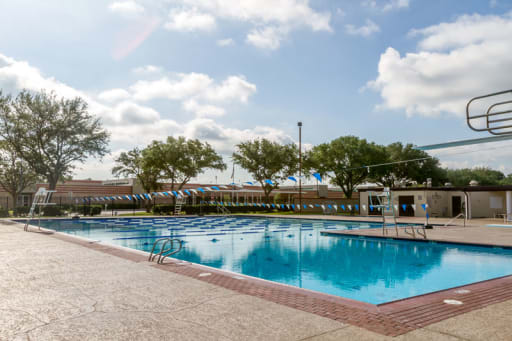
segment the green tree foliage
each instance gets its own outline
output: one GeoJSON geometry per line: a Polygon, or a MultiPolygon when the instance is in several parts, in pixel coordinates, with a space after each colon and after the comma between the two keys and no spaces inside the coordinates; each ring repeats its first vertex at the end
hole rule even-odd
{"type": "Polygon", "coordinates": [[[160,178],[161,178],[159,169],[150,164],[144,156],[146,150],[142,151],[137,148],[135,148],[129,151],[121,153],[115,160],[117,165],[112,169],[112,173],[114,176],[135,177],[142,187],[145,192],[152,192],[158,190],[161,186],[159,182],[160,178]]]}
{"type": "Polygon", "coordinates": [[[272,142],[266,139],[261,139],[257,140],[243,142],[236,145],[236,150],[233,154],[233,158],[234,162],[250,173],[256,181],[260,183],[264,192],[266,202],[269,203],[270,193],[279,186],[279,182],[284,180],[298,172],[298,147],[294,144],[290,144],[282,145],[276,142],[272,142]],[[267,184],[264,180],[271,180],[275,185],[267,184]]]}
{"type": "Polygon", "coordinates": [[[502,180],[500,182],[501,185],[512,185],[512,173],[510,174],[508,174],[507,177],[506,177],[502,180]]]}
{"type": "Polygon", "coordinates": [[[159,170],[162,178],[171,182],[171,190],[175,190],[175,183],[178,185],[177,190],[181,190],[186,183],[206,170],[209,169],[226,170],[226,166],[221,157],[207,142],[202,142],[196,139],[187,139],[184,137],[168,137],[165,142],[153,141],[146,149],[144,153],[144,158],[149,165],[159,170]]]}
{"type": "MultiPolygon", "coordinates": [[[[149,163],[145,154],[147,154],[147,150],[141,151],[138,147],[127,152],[121,153],[118,158],[114,159],[117,165],[112,169],[112,173],[114,176],[135,177],[142,187],[144,191],[148,193],[156,191],[162,187],[159,181],[161,177],[160,174],[160,170],[153,165],[149,163]]],[[[145,206],[147,212],[151,211],[152,204],[148,201],[145,206]]]]}
{"type": "Polygon", "coordinates": [[[372,180],[386,187],[393,187],[399,184],[407,184],[414,182],[421,184],[426,181],[427,178],[431,178],[434,186],[441,185],[446,179],[444,171],[440,168],[438,159],[430,157],[426,152],[414,149],[413,144],[408,144],[404,145],[400,142],[396,142],[384,147],[384,151],[387,157],[387,162],[395,164],[377,167],[376,166],[374,174],[377,176],[372,180]],[[401,161],[407,161],[409,162],[397,163],[401,161]]]}
{"type": "Polygon", "coordinates": [[[507,184],[507,182],[510,178],[510,176],[506,178],[502,172],[483,167],[478,167],[471,169],[467,168],[463,169],[446,169],[446,175],[448,180],[452,185],[457,186],[468,186],[471,180],[475,180],[478,181],[479,185],[494,185],[507,184]]]}
{"type": "Polygon", "coordinates": [[[103,129],[99,119],[89,114],[87,103],[79,97],[73,99],[57,98],[55,94],[43,92],[33,94],[27,91],[23,91],[13,100],[9,97],[3,97],[3,104],[0,108],[0,136],[16,151],[17,155],[28,163],[36,173],[48,181],[50,190],[54,190],[58,181],[71,173],[77,163],[83,163],[88,157],[103,157],[108,151],[107,147],[109,139],[108,133],[103,129]]]}
{"type": "Polygon", "coordinates": [[[354,136],[343,136],[329,142],[316,146],[305,155],[305,168],[310,171],[316,171],[323,176],[327,174],[332,175],[331,182],[342,189],[347,198],[351,198],[356,186],[366,181],[377,177],[377,168],[365,168],[365,166],[383,163],[388,160],[385,151],[383,147],[354,136]]]}
{"type": "Polygon", "coordinates": [[[9,148],[9,145],[2,143],[0,145],[0,185],[9,193],[13,200],[15,212],[16,212],[17,203],[17,199],[22,192],[30,186],[36,183],[37,179],[37,176],[28,163],[18,157],[16,151],[9,148]]]}

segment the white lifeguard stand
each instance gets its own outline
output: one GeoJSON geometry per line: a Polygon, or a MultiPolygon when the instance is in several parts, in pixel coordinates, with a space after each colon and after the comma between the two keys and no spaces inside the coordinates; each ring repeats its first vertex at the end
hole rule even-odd
{"type": "Polygon", "coordinates": [[[394,225],[396,234],[398,237],[398,229],[393,202],[393,195],[389,187],[385,187],[382,192],[369,191],[369,204],[381,211],[382,217],[382,230],[384,236],[389,232],[386,228],[387,225],[394,225]],[[376,201],[378,204],[372,204],[376,201]],[[375,198],[376,200],[372,200],[375,198]]]}
{"type": "MultiPolygon", "coordinates": [[[[24,231],[28,231],[29,224],[31,220],[33,220],[35,212],[36,207],[41,206],[46,206],[55,205],[55,203],[50,203],[51,198],[52,194],[57,191],[51,190],[47,190],[41,186],[34,196],[30,210],[29,215],[24,227],[24,231]]],[[[40,231],[40,221],[41,211],[39,208],[38,212],[38,216],[39,220],[38,225],[40,231]]]]}

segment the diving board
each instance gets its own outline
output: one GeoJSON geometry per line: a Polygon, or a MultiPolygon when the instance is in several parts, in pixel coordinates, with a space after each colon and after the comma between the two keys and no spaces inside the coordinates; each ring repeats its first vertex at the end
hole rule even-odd
{"type": "Polygon", "coordinates": [[[447,148],[485,143],[496,142],[508,140],[512,140],[512,134],[507,135],[491,136],[488,137],[471,139],[455,141],[443,143],[420,146],[414,147],[414,149],[426,151],[424,150],[431,150],[447,148]]]}
{"type": "MultiPolygon", "coordinates": [[[[469,128],[474,131],[481,132],[485,131],[493,135],[488,137],[471,139],[414,147],[416,150],[433,150],[470,145],[486,143],[503,141],[512,139],[512,100],[503,98],[503,96],[512,94],[512,89],[508,90],[497,92],[475,97],[469,100],[466,106],[466,122],[469,128]],[[472,113],[471,107],[473,103],[482,101],[493,98],[491,102],[496,101],[488,106],[487,110],[482,112],[472,113]],[[496,108],[501,108],[497,112],[496,108]],[[485,123],[479,127],[479,124],[485,123]]],[[[490,103],[483,102],[484,107],[490,103]]]]}

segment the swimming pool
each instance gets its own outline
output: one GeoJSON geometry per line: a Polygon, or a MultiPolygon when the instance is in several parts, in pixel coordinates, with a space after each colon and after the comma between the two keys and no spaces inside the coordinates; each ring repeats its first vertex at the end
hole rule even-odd
{"type": "Polygon", "coordinates": [[[404,241],[388,239],[322,235],[320,231],[334,229],[348,229],[379,228],[380,224],[360,222],[273,218],[239,217],[208,217],[170,218],[125,218],[62,220],[41,220],[41,226],[62,232],[148,252],[157,238],[170,236],[184,240],[184,249],[173,257],[179,259],[255,277],[374,304],[378,304],[512,274],[512,250],[453,244],[404,241]]]}

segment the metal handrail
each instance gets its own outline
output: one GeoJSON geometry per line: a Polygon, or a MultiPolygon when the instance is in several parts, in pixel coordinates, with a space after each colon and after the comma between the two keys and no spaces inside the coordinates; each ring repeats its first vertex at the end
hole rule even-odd
{"type": "Polygon", "coordinates": [[[454,221],[461,217],[461,216],[464,217],[464,228],[466,225],[466,217],[464,213],[460,213],[455,217],[453,218],[444,225],[444,227],[446,227],[452,223],[454,221]]]}
{"type": "Polygon", "coordinates": [[[178,239],[169,239],[162,245],[162,250],[159,254],[159,256],[157,262],[159,264],[163,264],[163,261],[168,257],[181,251],[183,243],[183,241],[178,239]],[[179,248],[175,250],[174,249],[174,242],[178,242],[179,244],[179,248]],[[165,247],[170,241],[170,247],[166,250],[165,247]]]}
{"type": "Polygon", "coordinates": [[[182,247],[183,241],[175,238],[164,237],[166,238],[161,238],[156,240],[153,245],[148,261],[151,262],[158,256],[157,263],[162,264],[164,259],[169,256],[181,251],[182,247]],[[162,247],[160,248],[160,252],[154,253],[156,246],[163,241],[162,247]],[[179,242],[179,248],[173,252],[174,246],[174,241],[179,242]],[[172,245],[167,249],[165,248],[168,243],[172,245]]]}
{"type": "Polygon", "coordinates": [[[224,215],[228,215],[232,213],[225,207],[223,206],[219,206],[218,204],[217,208],[217,212],[222,214],[224,215]]]}
{"type": "Polygon", "coordinates": [[[489,106],[485,114],[471,115],[470,112],[470,107],[473,102],[490,97],[504,95],[510,93],[512,94],[512,89],[510,90],[506,90],[472,98],[466,105],[466,118],[467,124],[469,128],[475,131],[486,131],[493,135],[508,135],[512,134],[510,130],[499,132],[496,130],[500,130],[512,128],[512,125],[508,124],[502,125],[498,125],[495,123],[502,122],[512,122],[512,117],[508,116],[504,118],[498,119],[489,119],[490,116],[507,115],[512,114],[512,109],[507,109],[500,111],[491,112],[492,109],[496,107],[508,104],[512,104],[512,101],[508,100],[495,103],[489,106]],[[479,128],[472,125],[471,121],[479,118],[486,118],[486,126],[483,128],[479,128]]]}

